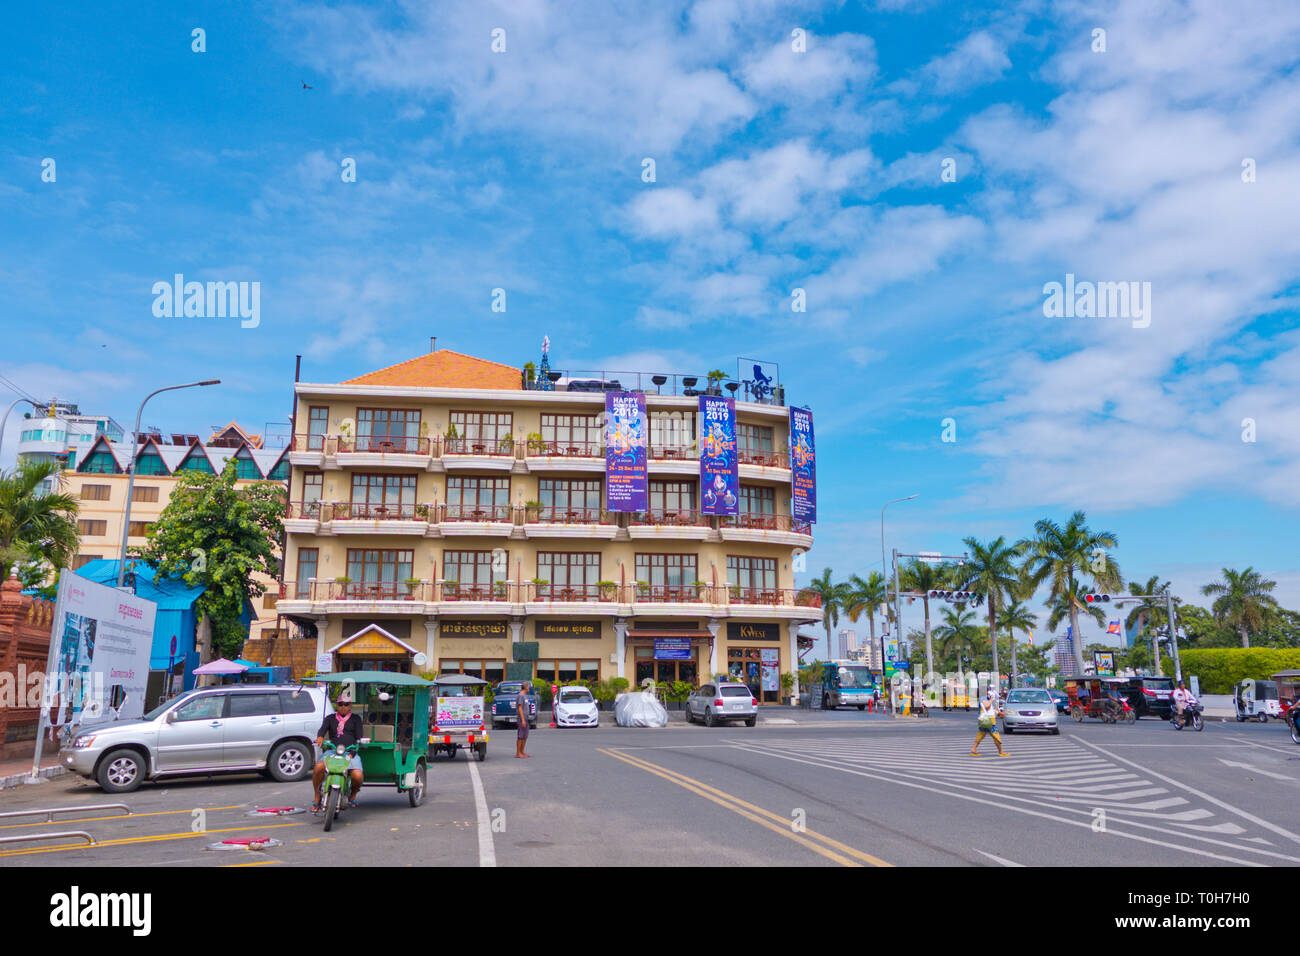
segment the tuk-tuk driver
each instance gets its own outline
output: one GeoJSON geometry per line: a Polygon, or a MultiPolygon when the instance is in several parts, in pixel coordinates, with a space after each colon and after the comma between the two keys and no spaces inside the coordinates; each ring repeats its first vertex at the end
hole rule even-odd
{"type": "MultiPolygon", "coordinates": [[[[363,731],[361,719],[352,712],[352,698],[346,693],[342,693],[335,702],[336,713],[324,719],[315,742],[317,749],[322,748],[327,737],[338,751],[360,742],[363,731]]],[[[363,784],[362,764],[358,755],[354,755],[348,767],[351,784],[348,806],[353,809],[356,805],[355,799],[363,784]]],[[[315,765],[313,772],[314,800],[312,813],[321,812],[322,787],[326,771],[323,757],[315,765]]]]}

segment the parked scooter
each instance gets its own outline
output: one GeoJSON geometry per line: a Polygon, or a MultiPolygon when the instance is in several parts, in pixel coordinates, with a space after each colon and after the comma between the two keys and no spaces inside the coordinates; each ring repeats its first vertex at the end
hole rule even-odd
{"type": "Polygon", "coordinates": [[[1202,713],[1204,708],[1200,703],[1194,701],[1186,705],[1183,710],[1183,716],[1181,720],[1176,709],[1171,709],[1170,720],[1176,730],[1181,730],[1189,724],[1194,730],[1199,731],[1203,730],[1203,722],[1202,713]]]}
{"type": "Polygon", "coordinates": [[[325,797],[322,802],[324,816],[323,829],[327,832],[331,830],[335,820],[347,805],[345,794],[350,791],[349,765],[358,752],[358,747],[354,744],[341,751],[330,742],[326,742],[322,748],[326,774],[324,782],[325,797]]]}

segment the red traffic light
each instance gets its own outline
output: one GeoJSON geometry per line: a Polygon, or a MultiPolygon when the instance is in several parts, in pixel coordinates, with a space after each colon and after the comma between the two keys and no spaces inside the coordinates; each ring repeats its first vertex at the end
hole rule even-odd
{"type": "Polygon", "coordinates": [[[1088,604],[1096,603],[1110,602],[1110,596],[1106,594],[1087,593],[1084,598],[1088,604]]]}

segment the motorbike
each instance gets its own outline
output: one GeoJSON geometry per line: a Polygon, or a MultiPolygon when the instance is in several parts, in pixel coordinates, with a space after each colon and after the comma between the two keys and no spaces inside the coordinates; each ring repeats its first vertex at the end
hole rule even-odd
{"type": "Polygon", "coordinates": [[[1171,709],[1170,721],[1176,730],[1181,730],[1189,724],[1197,731],[1203,730],[1203,721],[1202,714],[1204,707],[1198,702],[1191,702],[1184,707],[1184,716],[1181,720],[1176,709],[1171,709]]]}
{"type": "Polygon", "coordinates": [[[352,790],[348,766],[359,751],[355,744],[341,750],[336,748],[332,743],[326,742],[322,748],[326,774],[323,785],[325,792],[322,802],[324,817],[323,828],[326,833],[330,831],[336,818],[341,814],[347,803],[345,795],[352,790]]]}
{"type": "Polygon", "coordinates": [[[1286,722],[1289,728],[1291,737],[1294,743],[1300,745],[1300,702],[1297,702],[1286,711],[1283,718],[1286,722]]]}

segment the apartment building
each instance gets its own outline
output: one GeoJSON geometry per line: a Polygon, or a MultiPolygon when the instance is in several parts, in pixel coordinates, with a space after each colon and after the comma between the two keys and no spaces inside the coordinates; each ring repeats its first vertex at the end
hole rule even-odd
{"type": "Polygon", "coordinates": [[[699,458],[701,394],[722,395],[721,381],[643,373],[539,374],[443,349],[339,384],[297,383],[281,614],[315,639],[321,669],[462,672],[500,681],[523,647],[537,643],[531,674],[542,681],[625,679],[700,682],[720,672],[744,678],[765,704],[781,700],[780,674],[796,671],[799,624],[821,621],[818,600],[794,587],[796,556],[812,546],[812,525],[793,517],[789,422],[783,391],[757,389],[766,400],[734,400],[738,495],[727,493],[734,516],[705,515],[699,458]],[[644,395],[646,508],[632,513],[607,508],[606,397],[608,392],[644,395]]]}
{"type": "MultiPolygon", "coordinates": [[[[289,475],[288,448],[264,449],[262,439],[232,422],[201,441],[197,434],[140,434],[133,449],[130,441],[114,442],[103,433],[89,443],[68,451],[67,468],[61,472],[63,490],[79,498],[78,516],[79,551],[72,567],[77,568],[97,558],[118,559],[121,540],[131,457],[134,451],[136,472],[127,541],[130,550],[145,547],[149,530],[165,510],[179,474],[189,470],[220,474],[229,458],[236,459],[238,472],[237,486],[259,481],[286,481],[289,475]]],[[[268,592],[255,605],[257,616],[250,629],[251,638],[270,637],[276,628],[277,581],[258,576],[268,592]]]]}

